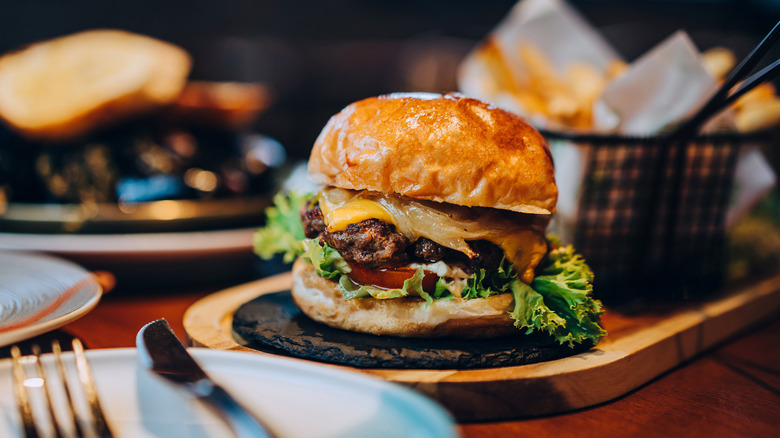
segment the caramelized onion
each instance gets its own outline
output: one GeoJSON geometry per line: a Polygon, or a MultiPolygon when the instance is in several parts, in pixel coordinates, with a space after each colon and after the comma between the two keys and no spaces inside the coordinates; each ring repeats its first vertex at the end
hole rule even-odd
{"type": "Polygon", "coordinates": [[[398,195],[392,195],[369,191],[354,191],[337,188],[326,188],[319,194],[319,202],[324,212],[340,208],[357,199],[367,199],[378,203],[395,219],[397,231],[413,241],[421,237],[427,238],[441,245],[463,253],[470,257],[474,255],[467,242],[473,240],[487,240],[499,245],[518,271],[523,281],[530,282],[533,278],[533,271],[547,251],[546,240],[543,233],[549,220],[549,215],[530,215],[480,207],[471,208],[449,204],[415,200],[398,195]]]}

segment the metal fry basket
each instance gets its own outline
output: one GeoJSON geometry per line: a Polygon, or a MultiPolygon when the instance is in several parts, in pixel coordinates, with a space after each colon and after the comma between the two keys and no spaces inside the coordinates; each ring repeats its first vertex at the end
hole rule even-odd
{"type": "Polygon", "coordinates": [[[688,298],[705,296],[721,289],[725,278],[725,220],[730,201],[736,164],[742,145],[759,139],[736,134],[723,134],[699,137],[675,145],[662,137],[630,137],[572,134],[542,131],[551,144],[580,148],[585,164],[574,219],[570,225],[570,239],[595,272],[594,294],[609,303],[645,298],[688,298]]]}

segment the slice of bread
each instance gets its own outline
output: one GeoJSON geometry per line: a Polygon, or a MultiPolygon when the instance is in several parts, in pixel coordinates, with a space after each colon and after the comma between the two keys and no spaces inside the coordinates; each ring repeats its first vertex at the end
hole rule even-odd
{"type": "Polygon", "coordinates": [[[223,82],[200,81],[189,81],[175,104],[170,107],[166,113],[167,118],[175,121],[231,130],[237,130],[245,127],[252,123],[263,110],[267,108],[271,100],[271,94],[269,89],[266,85],[259,83],[223,82]]]}
{"type": "Polygon", "coordinates": [[[7,54],[0,58],[0,115],[12,129],[33,140],[66,141],[79,137],[101,127],[154,110],[174,102],[182,91],[191,67],[191,60],[186,51],[174,45],[148,37],[118,30],[91,30],[31,45],[19,51],[7,54]]]}

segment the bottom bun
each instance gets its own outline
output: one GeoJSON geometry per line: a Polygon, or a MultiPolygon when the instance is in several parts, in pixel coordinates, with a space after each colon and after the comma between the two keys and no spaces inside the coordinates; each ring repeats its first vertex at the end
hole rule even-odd
{"type": "Polygon", "coordinates": [[[318,276],[310,263],[298,258],[293,267],[293,284],[291,289],[293,300],[303,313],[316,321],[341,329],[378,335],[427,338],[438,337],[487,338],[520,333],[509,316],[514,301],[512,294],[503,294],[485,298],[466,300],[451,299],[435,301],[429,305],[420,297],[387,299],[359,298],[348,300],[344,299],[336,282],[318,276]]]}

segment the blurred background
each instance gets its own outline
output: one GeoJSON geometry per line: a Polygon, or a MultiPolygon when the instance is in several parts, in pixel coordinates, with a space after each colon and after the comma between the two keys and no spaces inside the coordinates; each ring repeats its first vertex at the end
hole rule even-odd
{"type": "MultiPolygon", "coordinates": [[[[36,202],[79,203],[79,221],[53,219],[56,231],[89,233],[183,231],[244,227],[244,245],[238,252],[244,263],[257,262],[250,250],[250,236],[279,181],[270,180],[268,167],[306,161],[312,144],[329,118],[349,103],[368,97],[397,91],[456,91],[458,64],[508,15],[516,0],[399,0],[379,2],[352,0],[317,1],[313,0],[271,1],[262,0],[173,2],[140,0],[128,1],[83,0],[66,2],[34,0],[28,1],[0,1],[0,54],[31,43],[90,29],[122,29],[172,42],[186,50],[194,60],[189,80],[219,83],[231,81],[263,85],[261,112],[239,131],[210,131],[191,126],[188,131],[147,132],[148,125],[111,130],[103,140],[118,171],[129,175],[128,184],[108,188],[103,199],[90,195],[91,204],[118,202],[123,215],[134,212],[123,209],[122,198],[137,202],[171,199],[218,199],[238,196],[237,210],[226,210],[223,204],[206,206],[179,221],[170,221],[172,216],[115,221],[85,207],[85,199],[52,191],[51,175],[31,178],[41,167],[22,169],[16,162],[38,163],[35,147],[0,127],[0,202],[36,202]],[[194,144],[204,146],[199,163],[180,154],[194,144]],[[173,188],[159,182],[160,174],[176,177],[173,188]],[[251,151],[263,162],[253,168],[251,151]],[[246,195],[263,195],[252,202],[243,202],[246,195]],[[150,138],[153,149],[142,153],[150,138]],[[115,143],[131,152],[120,154],[115,143]],[[134,169],[122,168],[132,160],[134,169]]],[[[680,29],[688,33],[700,51],[724,45],[741,60],[780,18],[780,0],[573,0],[569,1],[629,63],[680,29]]],[[[744,230],[736,251],[743,260],[738,277],[748,277],[757,259],[771,270],[780,262],[780,203],[776,196],[758,207],[761,215],[771,218],[744,230]],[[767,254],[757,254],[755,241],[761,241],[767,254]]],[[[85,143],[73,148],[40,148],[66,177],[69,166],[81,169],[67,183],[79,190],[84,179],[100,180],[106,172],[89,170],[90,145],[85,143]]],[[[6,241],[14,236],[27,249],[51,249],[49,242],[31,244],[27,233],[50,232],[51,228],[35,229],[41,209],[16,221],[6,213],[0,231],[21,232],[22,235],[5,234],[6,241]]],[[[87,255],[59,251],[93,267],[119,272],[127,263],[125,238],[115,265],[107,264],[103,242],[87,255]]],[[[206,271],[186,259],[182,263],[205,278],[241,265],[222,255],[222,264],[216,267],[210,242],[201,248],[206,271]]],[[[149,249],[142,272],[168,277],[173,270],[158,263],[174,256],[164,252],[151,258],[149,249]]],[[[780,148],[768,147],[763,151],[776,172],[780,167],[780,148]]],[[[85,240],[63,243],[64,248],[78,248],[85,240]]],[[[766,59],[778,59],[780,47],[775,47],[766,59]]],[[[184,248],[178,239],[172,248],[184,248]]],[[[779,139],[776,128],[770,135],[779,139]]]]}
{"type": "MultiPolygon", "coordinates": [[[[198,0],[188,2],[83,0],[67,2],[33,0],[0,2],[0,53],[31,42],[92,28],[118,28],[149,35],[178,44],[190,52],[194,60],[192,79],[257,81],[270,85],[272,105],[257,119],[255,129],[281,141],[292,157],[307,157],[310,146],[329,117],[349,103],[368,96],[397,91],[447,91],[456,89],[455,74],[457,64],[510,10],[515,0],[469,1],[465,0],[372,2],[355,0],[318,1],[312,0],[275,1],[251,0],[217,2],[198,0]]],[[[741,59],[780,16],[780,2],[773,0],[580,0],[569,2],[584,14],[629,62],[680,28],[687,30],[701,51],[716,45],[727,46],[741,59]]]]}

